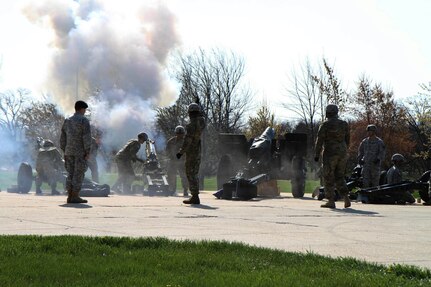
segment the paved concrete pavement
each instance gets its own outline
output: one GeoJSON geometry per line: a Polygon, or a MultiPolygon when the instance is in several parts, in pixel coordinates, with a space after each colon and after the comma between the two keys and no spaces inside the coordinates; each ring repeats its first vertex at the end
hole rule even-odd
{"type": "Polygon", "coordinates": [[[312,252],[335,257],[348,256],[385,264],[398,263],[409,264],[431,268],[431,208],[417,204],[405,206],[387,205],[368,205],[354,202],[351,209],[342,209],[342,203],[338,203],[339,208],[333,210],[319,208],[321,202],[310,198],[296,199],[285,195],[279,198],[247,201],[234,201],[218,200],[209,192],[201,193],[201,206],[187,206],[182,204],[183,197],[145,197],[140,195],[130,196],[113,195],[105,198],[88,197],[89,203],[80,205],[65,204],[65,196],[36,196],[32,193],[23,195],[7,193],[3,191],[0,195],[0,234],[30,234],[53,235],[75,234],[97,236],[161,236],[174,239],[239,241],[254,245],[300,252],[312,252]]]}

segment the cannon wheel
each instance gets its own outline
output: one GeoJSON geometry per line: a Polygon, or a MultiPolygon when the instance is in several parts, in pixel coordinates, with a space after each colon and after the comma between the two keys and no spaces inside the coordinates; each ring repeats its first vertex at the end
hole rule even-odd
{"type": "Polygon", "coordinates": [[[31,189],[33,181],[33,178],[32,169],[31,165],[25,162],[24,162],[19,165],[17,180],[18,190],[21,193],[28,193],[31,189]]]}
{"type": "Polygon", "coordinates": [[[292,194],[294,198],[301,198],[304,196],[305,190],[305,179],[306,175],[304,167],[305,165],[304,159],[301,157],[294,157],[292,160],[292,178],[291,180],[292,194]]]}
{"type": "Polygon", "coordinates": [[[217,172],[217,189],[221,189],[223,188],[223,184],[227,182],[228,181],[230,177],[234,176],[233,171],[232,161],[230,157],[231,156],[224,154],[220,159],[217,172]]]}

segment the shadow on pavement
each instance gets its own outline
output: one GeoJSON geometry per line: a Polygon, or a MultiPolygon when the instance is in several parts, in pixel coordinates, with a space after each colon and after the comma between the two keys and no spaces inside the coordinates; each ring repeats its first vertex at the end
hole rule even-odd
{"type": "Polygon", "coordinates": [[[92,206],[87,204],[79,204],[73,203],[75,204],[71,204],[65,203],[67,204],[58,205],[61,207],[72,208],[83,209],[92,208],[92,206]]]}
{"type": "Polygon", "coordinates": [[[368,215],[376,215],[380,214],[378,212],[370,211],[359,210],[351,208],[339,208],[335,209],[331,209],[331,211],[335,212],[351,214],[368,215]]]}
{"type": "Polygon", "coordinates": [[[193,204],[189,206],[193,208],[205,209],[210,210],[215,210],[219,208],[210,206],[202,204],[195,205],[197,204],[193,204]]]}

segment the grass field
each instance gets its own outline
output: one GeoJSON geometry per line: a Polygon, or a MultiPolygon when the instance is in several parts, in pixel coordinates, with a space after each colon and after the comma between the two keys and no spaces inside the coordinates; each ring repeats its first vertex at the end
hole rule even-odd
{"type": "Polygon", "coordinates": [[[341,259],[332,259],[312,254],[299,254],[252,247],[237,243],[217,242],[183,242],[173,241],[162,238],[145,238],[135,239],[127,238],[64,236],[52,237],[29,236],[0,236],[0,282],[2,287],[11,286],[431,286],[431,271],[410,266],[397,265],[387,266],[371,264],[349,258],[341,259]]]}
{"type": "MultiPolygon", "coordinates": [[[[0,171],[0,190],[5,190],[12,185],[16,185],[17,181],[17,173],[9,171],[0,171]]],[[[100,182],[105,184],[113,185],[117,178],[117,174],[111,173],[105,173],[100,175],[100,182]]],[[[217,190],[216,176],[205,178],[204,185],[204,190],[211,191],[217,190]]],[[[278,180],[278,186],[281,192],[286,192],[291,193],[291,188],[290,181],[286,180],[278,180]]],[[[305,190],[306,193],[311,193],[319,185],[319,181],[313,180],[307,180],[305,190]]],[[[177,190],[181,190],[181,182],[178,176],[177,181],[177,190]]],[[[45,183],[42,185],[42,189],[49,190],[49,186],[45,183]]],[[[59,191],[62,187],[61,184],[58,184],[59,191]]],[[[35,188],[34,183],[32,188],[33,192],[35,188]]],[[[137,180],[136,184],[140,184],[137,180]]]]}

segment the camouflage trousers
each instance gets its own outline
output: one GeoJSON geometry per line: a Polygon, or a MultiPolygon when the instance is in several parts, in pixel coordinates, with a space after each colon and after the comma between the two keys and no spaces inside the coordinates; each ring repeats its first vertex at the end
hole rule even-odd
{"type": "Polygon", "coordinates": [[[200,153],[193,153],[191,154],[186,154],[186,158],[185,165],[186,174],[189,185],[189,189],[192,195],[198,195],[199,193],[199,178],[198,173],[199,175],[200,162],[201,158],[200,157],[200,153]]]}
{"type": "Polygon", "coordinates": [[[47,171],[43,169],[41,170],[35,170],[37,171],[37,175],[35,179],[35,181],[36,189],[40,189],[43,183],[43,182],[47,182],[51,188],[51,190],[56,190],[57,184],[57,182],[61,182],[65,188],[65,178],[62,172],[61,171],[53,170],[47,171]]]}
{"type": "Polygon", "coordinates": [[[379,185],[380,175],[380,164],[368,163],[366,162],[363,166],[362,172],[363,180],[363,188],[373,187],[379,185]]]}
{"type": "Polygon", "coordinates": [[[348,191],[345,179],[345,175],[346,165],[347,159],[345,155],[327,155],[323,154],[323,177],[325,194],[326,198],[331,199],[335,199],[335,187],[341,196],[347,195],[348,191]]]}
{"type": "Polygon", "coordinates": [[[175,192],[176,190],[177,174],[181,175],[180,176],[183,189],[183,191],[187,192],[189,187],[187,178],[185,170],[185,164],[183,161],[179,161],[175,162],[174,160],[171,160],[168,166],[167,171],[168,182],[170,190],[170,191],[175,192]]]}
{"type": "Polygon", "coordinates": [[[117,159],[116,161],[118,170],[118,178],[113,187],[113,189],[119,189],[124,193],[131,193],[131,186],[135,178],[135,173],[130,160],[121,160],[117,159]]]}
{"type": "Polygon", "coordinates": [[[86,159],[82,156],[65,156],[65,168],[67,172],[66,185],[66,191],[80,192],[85,173],[88,167],[86,159]]]}
{"type": "Polygon", "coordinates": [[[91,172],[92,180],[93,181],[98,183],[99,181],[98,164],[96,158],[93,157],[88,160],[88,168],[89,168],[91,172]]]}

